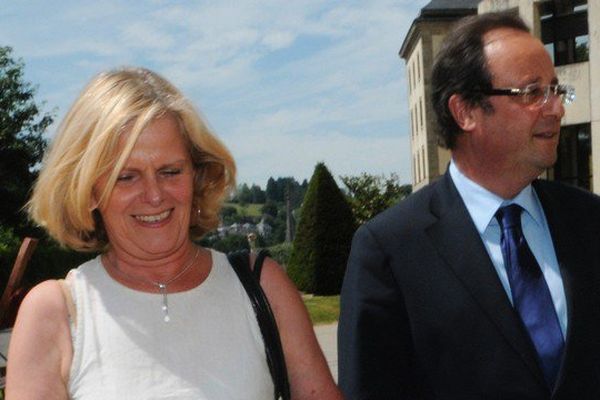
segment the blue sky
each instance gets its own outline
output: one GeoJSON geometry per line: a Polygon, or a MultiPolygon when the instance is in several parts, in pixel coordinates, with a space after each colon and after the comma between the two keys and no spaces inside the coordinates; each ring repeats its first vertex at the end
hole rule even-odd
{"type": "Polygon", "coordinates": [[[316,163],[323,160],[334,176],[357,175],[363,172],[378,174],[397,173],[402,182],[410,183],[409,121],[404,61],[398,57],[398,51],[411,23],[428,0],[314,1],[303,0],[271,1],[246,0],[242,1],[90,1],[0,0],[0,44],[13,47],[14,55],[24,61],[27,80],[38,86],[37,99],[45,101],[47,109],[56,109],[57,122],[48,130],[50,136],[84,85],[98,72],[124,65],[144,66],[162,74],[190,97],[214,131],[232,151],[239,168],[238,182],[265,186],[269,177],[292,176],[299,180],[309,179],[316,163]]]}

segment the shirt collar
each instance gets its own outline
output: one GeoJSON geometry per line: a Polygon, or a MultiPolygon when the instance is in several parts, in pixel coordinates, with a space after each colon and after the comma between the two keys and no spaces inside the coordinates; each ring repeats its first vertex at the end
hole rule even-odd
{"type": "Polygon", "coordinates": [[[515,203],[519,205],[529,214],[536,224],[541,224],[543,220],[541,204],[531,185],[528,185],[512,199],[505,199],[491,192],[462,174],[452,159],[450,163],[449,172],[452,179],[479,233],[482,234],[489,225],[498,224],[494,216],[497,210],[502,206],[515,203]]]}

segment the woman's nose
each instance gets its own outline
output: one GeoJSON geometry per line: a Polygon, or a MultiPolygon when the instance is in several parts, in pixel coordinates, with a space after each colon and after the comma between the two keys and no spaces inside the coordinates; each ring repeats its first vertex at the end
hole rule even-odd
{"type": "Polygon", "coordinates": [[[155,177],[145,179],[144,196],[144,200],[149,203],[153,206],[158,206],[162,202],[163,196],[162,189],[159,183],[155,177]]]}

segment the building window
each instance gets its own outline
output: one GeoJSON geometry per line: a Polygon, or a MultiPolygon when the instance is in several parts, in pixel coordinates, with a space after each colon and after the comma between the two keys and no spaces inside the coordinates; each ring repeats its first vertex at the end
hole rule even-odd
{"type": "Polygon", "coordinates": [[[422,102],[422,98],[420,98],[419,101],[419,121],[421,129],[422,129],[423,125],[423,117],[422,102]]]}
{"type": "Polygon", "coordinates": [[[588,11],[586,0],[573,0],[569,1],[559,0],[553,0],[540,3],[541,37],[543,43],[552,56],[555,66],[563,65],[580,62],[589,61],[588,11]]]}
{"type": "Polygon", "coordinates": [[[413,154],[413,182],[417,183],[417,165],[416,158],[413,154]]]}
{"type": "Polygon", "coordinates": [[[415,129],[413,115],[413,111],[411,108],[410,112],[410,116],[411,130],[411,134],[414,141],[415,135],[415,129]]]}
{"type": "Polygon", "coordinates": [[[560,139],[557,152],[558,154],[557,161],[554,167],[554,180],[559,181],[590,190],[592,177],[591,172],[591,144],[590,123],[585,124],[573,125],[561,128],[560,139]]]}
{"type": "Polygon", "coordinates": [[[423,179],[424,179],[428,176],[426,168],[425,157],[425,150],[423,145],[421,148],[421,159],[422,165],[423,179]]]}
{"type": "Polygon", "coordinates": [[[417,134],[420,134],[422,131],[421,127],[417,124],[418,120],[417,110],[415,107],[415,123],[417,134]]]}
{"type": "Polygon", "coordinates": [[[421,172],[420,165],[421,167],[420,158],[420,151],[417,150],[417,182],[420,182],[421,180],[421,172]]]}
{"type": "Polygon", "coordinates": [[[411,84],[413,92],[415,90],[414,81],[414,63],[415,62],[411,63],[411,69],[410,67],[411,74],[410,76],[411,80],[411,84]]]}
{"type": "Polygon", "coordinates": [[[575,62],[580,62],[589,61],[589,35],[583,35],[575,37],[575,62]]]}
{"type": "Polygon", "coordinates": [[[409,63],[408,70],[408,77],[409,89],[409,93],[412,93],[413,89],[412,80],[412,68],[410,64],[409,63]]]}
{"type": "Polygon", "coordinates": [[[420,57],[420,53],[418,53],[417,56],[417,82],[421,83],[420,82],[421,80],[421,68],[420,57]]]}

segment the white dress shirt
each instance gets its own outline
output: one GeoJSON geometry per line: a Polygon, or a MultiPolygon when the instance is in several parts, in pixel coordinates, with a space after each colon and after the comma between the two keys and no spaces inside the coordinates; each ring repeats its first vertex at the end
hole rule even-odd
{"type": "Polygon", "coordinates": [[[477,229],[491,259],[500,280],[512,304],[512,297],[510,285],[505,267],[500,244],[501,230],[498,222],[494,215],[500,207],[514,203],[520,205],[524,210],[521,215],[522,230],[529,246],[540,267],[548,286],[564,338],[567,331],[567,309],[565,292],[552,240],[545,215],[538,197],[531,185],[526,186],[518,195],[511,199],[504,199],[489,191],[462,174],[452,159],[449,169],[450,175],[477,229]]]}

